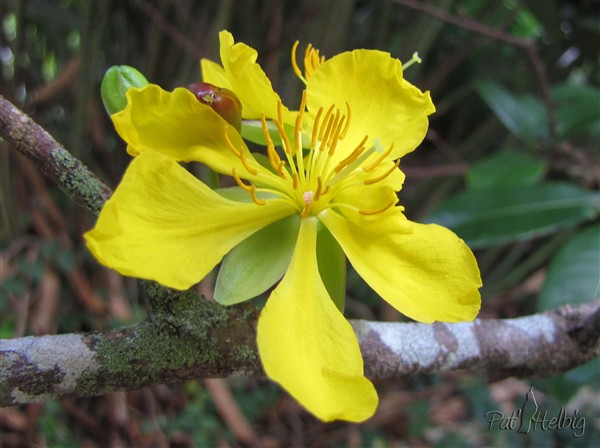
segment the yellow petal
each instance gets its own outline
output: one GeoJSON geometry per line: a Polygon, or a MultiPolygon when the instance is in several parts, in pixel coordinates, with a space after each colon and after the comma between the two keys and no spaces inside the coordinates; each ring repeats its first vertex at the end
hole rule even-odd
{"type": "Polygon", "coordinates": [[[169,93],[156,85],[151,84],[141,89],[130,89],[127,93],[128,100],[126,109],[111,116],[116,129],[128,146],[127,150],[134,157],[146,151],[159,152],[179,161],[195,161],[205,163],[216,171],[230,175],[234,166],[242,177],[245,170],[240,160],[229,147],[224,135],[225,129],[228,129],[228,136],[235,147],[249,153],[241,136],[219,115],[211,108],[201,103],[187,89],[179,88],[169,93]]]}
{"type": "Polygon", "coordinates": [[[186,289],[201,280],[221,259],[229,250],[259,229],[293,212],[290,205],[278,199],[270,200],[264,206],[227,200],[213,191],[170,158],[152,151],[146,151],[132,161],[116,191],[103,208],[95,227],[84,235],[88,248],[101,263],[125,275],[154,280],[164,285],[178,289],[186,289]]]}
{"type": "MultiPolygon", "coordinates": [[[[348,134],[343,142],[348,142],[341,148],[350,151],[368,134],[369,140],[366,147],[371,146],[377,138],[385,149],[393,142],[395,146],[390,158],[396,159],[415,149],[424,139],[428,126],[428,116],[435,111],[428,92],[424,93],[403,79],[401,62],[391,57],[388,53],[371,50],[357,50],[337,55],[321,64],[307,82],[307,102],[309,111],[314,115],[321,106],[326,110],[334,103],[342,112],[346,110],[346,101],[350,105],[352,117],[348,134]]],[[[345,157],[342,150],[338,157],[345,157]]]]}
{"type": "Polygon", "coordinates": [[[268,376],[280,384],[296,399],[319,418],[325,421],[340,419],[352,421],[363,421],[372,415],[377,405],[377,395],[373,386],[363,375],[363,363],[357,340],[352,328],[330,298],[318,273],[316,254],[317,222],[313,217],[302,220],[294,255],[287,273],[279,285],[273,292],[261,314],[258,324],[258,346],[263,365],[268,376]]]}
{"type": "MultiPolygon", "coordinates": [[[[277,104],[280,100],[279,95],[274,91],[270,80],[257,62],[258,52],[244,43],[235,43],[232,34],[227,31],[221,31],[219,35],[220,41],[220,54],[226,78],[229,84],[228,88],[235,92],[242,103],[242,115],[244,119],[259,119],[264,111],[267,118],[277,118],[277,104]]],[[[293,123],[293,117],[286,107],[283,107],[284,117],[284,122],[293,123]]]]}
{"type": "Polygon", "coordinates": [[[214,85],[215,86],[232,90],[232,88],[226,75],[225,71],[222,66],[210,60],[206,59],[201,59],[201,67],[202,77],[203,81],[214,85]]]}
{"type": "Polygon", "coordinates": [[[448,229],[434,224],[426,225],[405,221],[412,227],[412,232],[407,234],[396,234],[375,232],[363,226],[358,226],[332,211],[325,211],[318,216],[338,241],[353,266],[362,278],[383,298],[402,313],[415,320],[423,322],[473,320],[479,311],[481,299],[478,289],[481,285],[480,273],[475,259],[471,251],[464,242],[448,229]]]}

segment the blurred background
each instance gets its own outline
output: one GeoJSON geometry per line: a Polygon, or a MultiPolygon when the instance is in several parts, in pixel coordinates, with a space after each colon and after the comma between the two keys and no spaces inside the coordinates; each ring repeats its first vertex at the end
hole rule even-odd
{"type": "MultiPolygon", "coordinates": [[[[422,147],[401,161],[408,178],[399,196],[411,220],[442,223],[457,232],[476,252],[484,280],[481,318],[511,318],[599,297],[600,235],[599,213],[600,157],[600,3],[592,0],[498,1],[451,0],[417,1],[99,0],[1,0],[1,94],[21,107],[114,189],[130,160],[101,104],[99,85],[108,66],[126,64],[140,69],[150,81],[169,89],[200,80],[199,58],[218,60],[218,30],[225,29],[258,50],[260,63],[287,105],[298,106],[301,84],[290,69],[290,50],[295,40],[318,47],[325,56],[356,48],[381,49],[405,61],[417,50],[424,62],[407,70],[405,77],[423,90],[430,90],[437,109],[422,147]]],[[[451,446],[579,447],[600,446],[600,364],[597,360],[555,378],[489,380],[476,371],[375,380],[381,403],[375,416],[364,424],[322,423],[311,416],[275,385],[260,379],[200,380],[92,398],[70,399],[4,409],[0,413],[2,446],[101,447],[352,447],[451,446]],[[587,419],[584,434],[575,438],[572,430],[535,431],[525,435],[489,427],[488,411],[502,411],[506,417],[521,406],[529,387],[535,386],[537,401],[554,417],[562,407],[587,419]]],[[[3,142],[0,152],[0,305],[2,338],[108,329],[145,319],[147,309],[135,282],[99,266],[84,248],[81,235],[93,226],[94,218],[68,200],[34,165],[3,142]]],[[[352,271],[348,273],[347,317],[391,321],[406,320],[382,301],[352,271]]]]}

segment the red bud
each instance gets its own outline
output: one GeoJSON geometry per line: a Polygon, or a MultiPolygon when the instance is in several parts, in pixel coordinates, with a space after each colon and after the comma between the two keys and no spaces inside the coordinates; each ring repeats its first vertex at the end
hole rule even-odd
{"type": "Polygon", "coordinates": [[[222,117],[240,132],[241,131],[242,109],[242,105],[235,93],[228,89],[218,87],[208,83],[202,82],[197,82],[186,86],[196,97],[199,101],[211,107],[222,117]]]}

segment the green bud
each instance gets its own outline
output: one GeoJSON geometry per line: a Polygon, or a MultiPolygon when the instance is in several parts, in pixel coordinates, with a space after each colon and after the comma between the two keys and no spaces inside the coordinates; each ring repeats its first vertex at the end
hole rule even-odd
{"type": "Polygon", "coordinates": [[[101,86],[101,95],[105,109],[109,115],[122,111],[127,106],[126,92],[133,87],[140,88],[146,86],[148,82],[144,75],[136,69],[129,66],[124,65],[120,66],[113,66],[108,69],[103,79],[101,86]]]}

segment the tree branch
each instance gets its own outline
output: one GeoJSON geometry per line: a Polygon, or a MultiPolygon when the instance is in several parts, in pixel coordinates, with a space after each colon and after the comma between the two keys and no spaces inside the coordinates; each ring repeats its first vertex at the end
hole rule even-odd
{"type": "MultiPolygon", "coordinates": [[[[60,397],[98,395],[117,390],[129,390],[153,384],[174,382],[197,377],[221,377],[262,374],[256,346],[256,323],[259,312],[253,305],[245,304],[226,308],[210,302],[192,292],[177,292],[143,281],[143,288],[152,308],[149,317],[141,323],[112,331],[22,338],[0,341],[0,406],[37,402],[60,397]]],[[[366,374],[373,378],[464,369],[486,370],[491,377],[548,375],[563,372],[600,354],[600,299],[586,304],[562,307],[556,310],[523,318],[502,320],[477,320],[471,323],[442,324],[352,322],[364,356],[366,374]]],[[[111,191],[44,130],[0,95],[0,135],[15,145],[17,150],[31,159],[74,200],[96,216],[111,191]]]]}
{"type": "MultiPolygon", "coordinates": [[[[121,390],[131,390],[149,385],[176,382],[194,378],[227,377],[246,375],[263,376],[255,341],[258,310],[250,304],[225,308],[210,302],[191,292],[174,294],[160,287],[146,288],[154,300],[165,303],[164,309],[138,324],[111,331],[21,338],[0,341],[0,406],[37,402],[62,397],[94,396],[121,390]]],[[[366,374],[372,378],[395,377],[418,373],[435,373],[461,369],[482,370],[493,380],[511,376],[545,376],[564,372],[593,358],[600,353],[598,326],[600,298],[593,302],[576,306],[568,305],[552,311],[515,319],[480,319],[467,323],[440,323],[432,324],[352,321],[364,358],[366,374]]]]}

